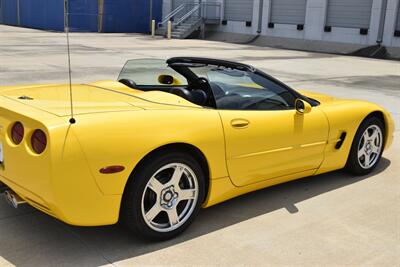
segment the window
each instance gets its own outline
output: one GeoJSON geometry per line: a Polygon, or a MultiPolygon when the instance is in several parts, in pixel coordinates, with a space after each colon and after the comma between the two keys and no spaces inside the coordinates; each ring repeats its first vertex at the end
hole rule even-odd
{"type": "Polygon", "coordinates": [[[118,80],[124,79],[128,79],[133,81],[136,85],[141,86],[166,86],[163,84],[159,83],[158,79],[160,75],[170,75],[177,79],[181,85],[187,85],[187,80],[182,76],[167,66],[165,60],[159,59],[153,59],[135,59],[127,61],[125,65],[119,75],[118,80]]]}
{"type": "Polygon", "coordinates": [[[240,110],[282,110],[293,109],[295,100],[295,96],[284,87],[254,72],[246,71],[222,67],[211,66],[192,68],[192,71],[198,76],[208,78],[216,103],[217,109],[240,110]]]}

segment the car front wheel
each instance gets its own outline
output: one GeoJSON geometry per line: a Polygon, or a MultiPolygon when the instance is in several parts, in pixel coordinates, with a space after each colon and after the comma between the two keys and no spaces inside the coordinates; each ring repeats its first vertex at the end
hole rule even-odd
{"type": "Polygon", "coordinates": [[[384,125],[381,120],[376,117],[369,117],[361,124],[358,130],[354,139],[348,160],[346,167],[347,170],[352,173],[358,175],[364,175],[369,173],[376,167],[380,160],[382,155],[384,144],[384,125]]]}
{"type": "Polygon", "coordinates": [[[160,240],[172,238],[185,230],[190,224],[198,212],[204,198],[204,176],[201,167],[195,159],[189,155],[181,152],[170,152],[152,157],[144,162],[129,182],[124,196],[121,214],[124,222],[128,227],[138,234],[146,238],[160,240]]]}

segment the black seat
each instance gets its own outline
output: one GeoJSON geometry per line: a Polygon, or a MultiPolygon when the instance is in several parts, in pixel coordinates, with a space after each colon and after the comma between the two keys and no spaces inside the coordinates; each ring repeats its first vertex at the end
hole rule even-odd
{"type": "Polygon", "coordinates": [[[206,104],[208,98],[206,93],[204,91],[200,90],[196,90],[190,91],[184,88],[172,88],[170,91],[170,93],[174,94],[183,98],[195,104],[202,106],[206,104]]]}

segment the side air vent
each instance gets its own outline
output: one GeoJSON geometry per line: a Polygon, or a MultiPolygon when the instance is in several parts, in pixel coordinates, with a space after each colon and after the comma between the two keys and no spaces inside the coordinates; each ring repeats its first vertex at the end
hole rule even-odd
{"type": "Polygon", "coordinates": [[[25,100],[33,100],[33,98],[25,95],[18,97],[18,99],[25,100]]]}
{"type": "Polygon", "coordinates": [[[345,140],[347,134],[345,133],[347,132],[343,132],[341,135],[339,140],[336,144],[335,149],[340,149],[343,144],[343,143],[345,140]]]}

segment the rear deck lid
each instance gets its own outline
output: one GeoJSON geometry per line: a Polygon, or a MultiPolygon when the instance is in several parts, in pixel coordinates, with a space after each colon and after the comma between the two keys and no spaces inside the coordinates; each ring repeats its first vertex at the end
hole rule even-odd
{"type": "MultiPolygon", "coordinates": [[[[47,85],[44,86],[0,87],[0,95],[12,100],[53,114],[59,116],[66,116],[70,115],[71,111],[70,94],[69,85],[47,85]]],[[[72,89],[74,114],[81,114],[102,112],[125,111],[136,110],[140,109],[131,103],[132,97],[128,95],[120,94],[112,91],[102,90],[98,90],[97,88],[87,85],[73,85],[72,89]]]]}

